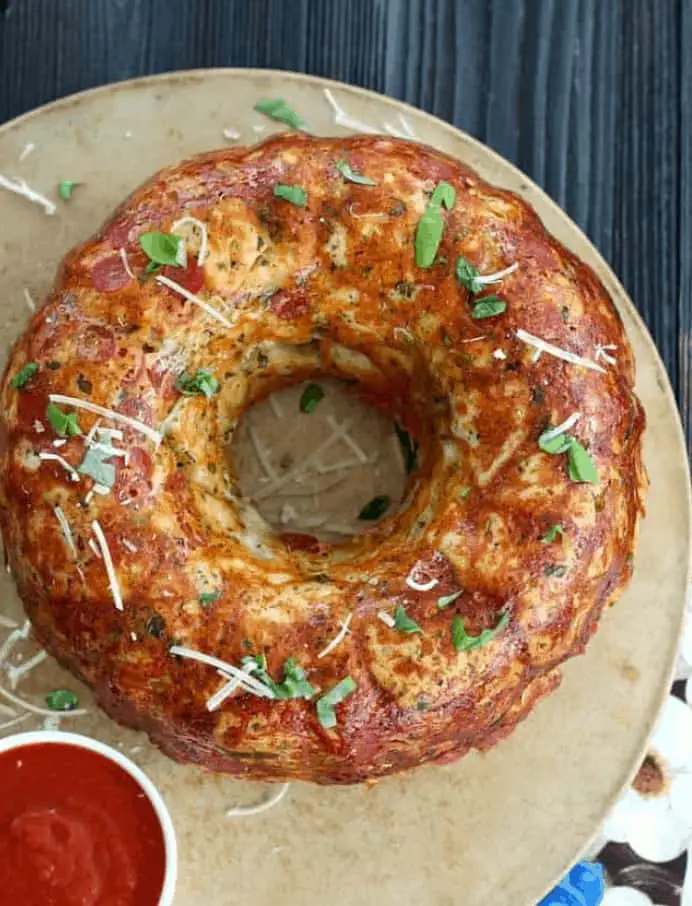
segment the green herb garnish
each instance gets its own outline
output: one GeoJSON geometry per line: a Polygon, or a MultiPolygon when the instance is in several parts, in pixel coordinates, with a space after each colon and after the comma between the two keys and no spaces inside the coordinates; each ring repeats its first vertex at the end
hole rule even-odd
{"type": "Polygon", "coordinates": [[[453,593],[447,595],[441,596],[437,600],[437,605],[438,609],[444,609],[458,599],[463,592],[464,591],[460,590],[453,593]]]}
{"type": "Polygon", "coordinates": [[[553,436],[550,429],[541,434],[538,440],[539,448],[548,454],[555,455],[567,453],[568,461],[568,472],[570,480],[598,484],[598,474],[594,463],[583,445],[571,436],[563,433],[553,436]]]}
{"type": "Polygon", "coordinates": [[[78,414],[74,411],[66,413],[53,403],[49,403],[47,407],[46,414],[49,422],[56,433],[63,437],[69,437],[83,434],[77,422],[78,414]]]}
{"type": "Polygon", "coordinates": [[[47,694],[46,698],[46,702],[49,708],[54,711],[73,711],[78,707],[79,701],[77,695],[69,689],[56,689],[47,694]]]}
{"type": "Polygon", "coordinates": [[[457,258],[456,273],[456,277],[458,282],[473,294],[480,292],[484,285],[476,280],[480,275],[479,271],[464,257],[457,258]]]}
{"type": "Polygon", "coordinates": [[[13,377],[10,382],[11,387],[15,389],[21,389],[36,375],[39,370],[39,364],[31,361],[22,366],[20,370],[13,377]]]}
{"type": "Polygon", "coordinates": [[[74,188],[80,184],[71,180],[61,180],[58,185],[58,191],[62,200],[69,201],[72,195],[74,188]]]}
{"type": "Polygon", "coordinates": [[[255,110],[275,120],[283,123],[297,130],[303,129],[307,127],[307,123],[282,99],[268,99],[261,100],[254,105],[255,110]]]}
{"type": "Polygon", "coordinates": [[[212,371],[207,369],[198,369],[194,376],[190,376],[185,373],[181,374],[177,379],[175,385],[177,390],[185,396],[205,396],[208,400],[217,392],[220,386],[212,371]]]}
{"type": "Polygon", "coordinates": [[[219,589],[214,591],[201,593],[199,597],[199,602],[204,605],[214,602],[220,598],[223,593],[223,589],[219,589]]]}
{"type": "Polygon", "coordinates": [[[579,482],[586,482],[594,484],[598,484],[598,474],[594,463],[585,448],[573,438],[571,444],[567,452],[568,456],[568,473],[571,480],[579,482]]]}
{"type": "Polygon", "coordinates": [[[361,185],[372,186],[378,185],[375,181],[370,178],[354,172],[346,160],[339,160],[336,164],[336,168],[347,181],[353,183],[361,185]]]}
{"type": "Polygon", "coordinates": [[[484,319],[490,317],[496,316],[505,312],[507,308],[507,303],[496,296],[490,295],[475,302],[472,312],[472,318],[476,320],[484,319]]]}
{"type": "Polygon", "coordinates": [[[277,698],[282,700],[299,699],[309,700],[314,697],[317,691],[307,680],[305,670],[296,663],[293,658],[289,658],[284,662],[283,669],[284,678],[282,682],[278,683],[272,679],[267,670],[266,656],[262,654],[243,657],[241,663],[244,668],[253,663],[258,668],[252,673],[273,691],[277,698]]]}
{"type": "Polygon", "coordinates": [[[455,617],[452,623],[452,641],[454,646],[458,652],[471,650],[482,647],[497,635],[501,630],[505,628],[509,621],[509,613],[504,613],[497,625],[494,629],[484,630],[477,636],[472,636],[466,633],[464,626],[464,619],[458,616],[455,617]]]}
{"type": "Polygon", "coordinates": [[[443,181],[437,185],[432,194],[429,204],[437,206],[444,206],[447,210],[451,210],[454,205],[456,198],[456,191],[453,186],[443,181]]]}
{"type": "Polygon", "coordinates": [[[405,467],[407,474],[410,474],[416,469],[419,444],[412,440],[410,434],[397,423],[394,423],[395,430],[403,451],[405,467]]]}
{"type": "Polygon", "coordinates": [[[470,494],[472,490],[473,489],[469,486],[464,486],[459,492],[459,497],[462,499],[467,499],[470,494]]]}
{"type": "Polygon", "coordinates": [[[358,517],[361,520],[369,520],[373,521],[378,519],[386,512],[390,505],[391,501],[388,496],[382,495],[374,498],[362,508],[358,517]]]}
{"type": "Polygon", "coordinates": [[[92,478],[98,484],[108,488],[112,488],[115,482],[116,473],[114,464],[106,461],[115,455],[115,451],[106,447],[102,449],[99,447],[88,447],[82,461],[77,467],[77,471],[92,478]]]}
{"type": "Polygon", "coordinates": [[[547,564],[544,568],[544,574],[548,577],[563,577],[567,570],[567,566],[563,564],[547,564]]]}
{"type": "Polygon", "coordinates": [[[273,189],[274,196],[287,201],[296,206],[306,206],[308,196],[306,191],[302,187],[277,183],[273,189]]]}
{"type": "Polygon", "coordinates": [[[404,607],[400,605],[396,607],[394,615],[394,628],[409,634],[416,633],[423,633],[423,631],[417,622],[412,619],[407,615],[404,607]]]}
{"type": "Polygon", "coordinates": [[[321,400],[322,400],[325,394],[323,389],[319,384],[310,383],[303,391],[301,395],[299,405],[300,411],[306,414],[312,414],[321,400]]]}
{"type": "Polygon", "coordinates": [[[552,524],[549,528],[545,534],[541,538],[542,543],[551,543],[555,541],[558,536],[564,536],[564,530],[560,524],[552,524]]]}
{"type": "Polygon", "coordinates": [[[425,211],[418,223],[415,236],[415,257],[416,265],[422,268],[430,268],[434,262],[441,241],[444,225],[441,208],[443,204],[449,211],[454,204],[456,194],[454,188],[447,183],[441,182],[436,187],[425,211]]]}
{"type": "Polygon", "coordinates": [[[175,234],[169,234],[158,231],[143,233],[140,239],[141,247],[149,259],[147,269],[149,273],[165,265],[182,267],[185,263],[185,246],[183,238],[175,234]]]}
{"type": "Polygon", "coordinates": [[[318,719],[322,727],[326,729],[330,729],[336,726],[337,722],[335,710],[335,706],[346,700],[357,688],[355,681],[349,676],[347,676],[316,702],[316,707],[318,719]]]}

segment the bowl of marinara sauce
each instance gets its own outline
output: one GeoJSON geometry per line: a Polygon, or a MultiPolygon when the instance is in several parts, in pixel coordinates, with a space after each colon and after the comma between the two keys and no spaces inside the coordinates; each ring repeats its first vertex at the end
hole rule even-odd
{"type": "Polygon", "coordinates": [[[84,736],[54,731],[36,731],[0,739],[0,902],[9,906],[172,906],[177,874],[177,846],[173,825],[163,798],[143,771],[119,752],[102,743],[84,736]]]}

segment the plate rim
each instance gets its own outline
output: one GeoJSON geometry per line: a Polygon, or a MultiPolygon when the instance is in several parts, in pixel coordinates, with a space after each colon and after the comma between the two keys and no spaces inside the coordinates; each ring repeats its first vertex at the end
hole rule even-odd
{"type": "MultiPolygon", "coordinates": [[[[387,104],[403,114],[411,114],[428,121],[437,129],[441,128],[453,138],[476,150],[488,160],[521,181],[522,191],[508,190],[522,199],[524,187],[536,200],[527,200],[534,210],[537,202],[542,208],[536,211],[547,233],[554,235],[551,229],[545,226],[543,213],[547,209],[555,216],[568,223],[586,245],[589,257],[585,262],[596,274],[597,279],[603,283],[621,319],[623,306],[632,321],[655,367],[655,376],[675,425],[674,445],[682,463],[689,462],[681,414],[665,364],[644,320],[618,276],[588,235],[550,195],[520,168],[476,137],[427,111],[383,93],[328,77],[275,68],[251,67],[209,67],[174,70],[119,80],[87,88],[47,102],[0,124],[0,139],[41,116],[75,106],[85,99],[98,99],[99,95],[149,88],[153,85],[180,82],[202,82],[209,79],[224,78],[251,79],[255,77],[274,78],[312,85],[322,90],[326,87],[387,104]]],[[[646,725],[642,743],[624,782],[614,790],[608,802],[607,810],[612,809],[632,780],[646,751],[664,702],[670,691],[677,664],[677,654],[671,660],[656,696],[658,707],[646,725]]],[[[692,602],[692,482],[690,471],[686,468],[684,503],[687,538],[684,577],[686,592],[679,606],[676,651],[679,651],[682,630],[692,602]]],[[[567,870],[591,848],[603,824],[599,823],[563,869],[542,891],[543,895],[558,883],[567,870]]],[[[444,152],[464,163],[463,159],[450,152],[444,152]]],[[[420,144],[429,144],[418,139],[411,139],[420,144]]],[[[635,375],[638,369],[635,357],[635,375]]],[[[584,261],[581,253],[576,256],[584,261]]]]}

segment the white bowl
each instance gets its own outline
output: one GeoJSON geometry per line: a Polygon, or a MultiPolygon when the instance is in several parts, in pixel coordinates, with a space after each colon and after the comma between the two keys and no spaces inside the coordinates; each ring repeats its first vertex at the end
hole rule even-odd
{"type": "Polygon", "coordinates": [[[174,898],[178,868],[178,852],[176,835],[170,814],[162,796],[149,778],[139,767],[117,750],[90,737],[68,732],[46,730],[22,733],[0,739],[0,754],[38,744],[51,744],[70,745],[99,754],[117,765],[133,778],[147,796],[158,819],[163,835],[165,854],[165,866],[163,886],[158,906],[172,906],[174,898]]]}

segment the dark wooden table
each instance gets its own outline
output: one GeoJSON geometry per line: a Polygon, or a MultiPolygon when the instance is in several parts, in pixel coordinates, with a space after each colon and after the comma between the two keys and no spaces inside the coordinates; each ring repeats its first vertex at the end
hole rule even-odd
{"type": "MultiPolygon", "coordinates": [[[[168,70],[213,66],[245,66],[283,68],[330,76],[407,100],[477,136],[525,171],[570,213],[614,267],[650,327],[669,372],[683,412],[688,442],[692,448],[691,369],[692,277],[692,0],[0,0],[8,10],[0,22],[0,123],[60,96],[111,81],[168,70]]],[[[635,865],[627,848],[610,846],[603,857],[614,879],[633,878],[659,902],[677,903],[673,880],[680,877],[685,857],[662,871],[635,865]]]]}
{"type": "Polygon", "coordinates": [[[147,73],[206,66],[250,66],[283,68],[325,75],[371,88],[426,109],[480,138],[529,174],[575,219],[614,267],[650,327],[669,372],[683,412],[690,448],[692,444],[690,385],[692,301],[692,53],[692,0],[0,0],[9,9],[0,25],[0,122],[60,96],[96,85],[147,73]]]}

